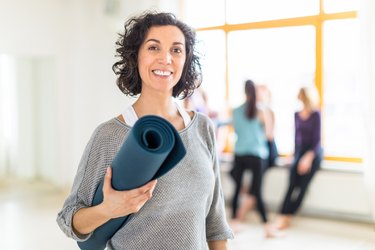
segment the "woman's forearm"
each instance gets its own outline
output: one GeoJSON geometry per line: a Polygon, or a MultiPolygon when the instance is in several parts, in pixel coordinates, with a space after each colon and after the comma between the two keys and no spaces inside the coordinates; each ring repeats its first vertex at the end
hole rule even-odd
{"type": "Polygon", "coordinates": [[[84,208],[79,209],[74,215],[73,218],[73,230],[77,233],[83,235],[91,233],[93,231],[100,226],[107,222],[110,218],[103,213],[103,209],[102,209],[100,204],[96,206],[84,208]]]}
{"type": "Polygon", "coordinates": [[[208,245],[210,250],[227,250],[227,240],[218,240],[214,241],[208,241],[208,245]]]}
{"type": "Polygon", "coordinates": [[[307,158],[312,161],[313,160],[315,156],[315,152],[313,150],[309,150],[302,156],[306,158],[307,158]]]}

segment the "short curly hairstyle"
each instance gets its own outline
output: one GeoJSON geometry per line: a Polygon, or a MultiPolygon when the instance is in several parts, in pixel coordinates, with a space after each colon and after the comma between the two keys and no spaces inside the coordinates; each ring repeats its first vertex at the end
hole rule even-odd
{"type": "Polygon", "coordinates": [[[141,93],[142,81],[138,69],[138,52],[150,28],[154,26],[161,26],[172,25],[178,27],[182,32],[185,38],[186,48],[186,59],[181,77],[177,84],[174,87],[172,93],[173,97],[179,97],[183,99],[193,94],[194,90],[200,86],[202,80],[201,67],[198,54],[195,49],[196,39],[196,35],[194,30],[184,23],[176,19],[175,15],[171,13],[155,12],[148,11],[137,17],[130,18],[124,25],[125,30],[123,34],[119,34],[119,38],[117,42],[116,57],[121,58],[111,68],[118,77],[116,82],[120,90],[125,94],[131,96],[135,96],[141,93]]]}

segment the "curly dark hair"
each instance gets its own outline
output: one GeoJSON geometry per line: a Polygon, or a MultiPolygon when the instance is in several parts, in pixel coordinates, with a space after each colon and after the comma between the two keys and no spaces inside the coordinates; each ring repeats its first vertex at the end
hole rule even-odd
{"type": "Polygon", "coordinates": [[[176,19],[175,14],[169,13],[151,12],[149,11],[137,17],[130,18],[124,25],[125,30],[123,34],[119,34],[119,38],[117,42],[116,56],[121,58],[111,67],[116,75],[119,75],[116,83],[122,92],[127,95],[135,96],[141,93],[142,83],[138,69],[138,52],[150,28],[154,26],[160,26],[171,25],[175,26],[181,30],[185,38],[186,48],[186,59],[181,77],[177,84],[174,86],[172,95],[183,99],[193,94],[194,90],[200,86],[202,80],[201,67],[198,54],[195,49],[196,35],[194,30],[184,23],[176,19]]]}

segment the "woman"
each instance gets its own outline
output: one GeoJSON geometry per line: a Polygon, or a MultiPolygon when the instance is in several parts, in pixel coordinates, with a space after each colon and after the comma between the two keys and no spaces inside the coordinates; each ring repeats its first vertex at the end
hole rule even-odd
{"type": "Polygon", "coordinates": [[[267,137],[271,135],[270,117],[269,113],[261,109],[256,106],[256,89],[254,83],[250,80],[245,81],[245,88],[246,100],[244,104],[233,110],[233,123],[236,139],[234,151],[235,155],[234,160],[234,165],[231,174],[235,182],[235,189],[232,204],[232,217],[235,223],[245,221],[246,213],[252,208],[253,202],[253,197],[255,197],[255,201],[263,223],[265,227],[265,237],[274,237],[273,227],[268,222],[267,215],[261,192],[262,182],[262,173],[269,155],[267,143],[267,137]],[[246,170],[252,171],[252,181],[246,196],[238,209],[238,202],[242,184],[243,175],[246,170]]]}
{"type": "Polygon", "coordinates": [[[320,166],[322,159],[321,136],[321,116],[318,107],[318,101],[315,89],[304,87],[299,90],[298,99],[302,104],[302,109],[295,113],[295,146],[294,159],[290,169],[289,186],[282,205],[281,212],[277,227],[280,229],[285,229],[289,227],[293,216],[294,216],[301,205],[309,185],[313,177],[320,166]]]}
{"type": "Polygon", "coordinates": [[[275,119],[274,111],[272,110],[271,105],[271,93],[269,89],[266,85],[256,85],[257,106],[260,108],[265,112],[267,112],[270,118],[270,132],[267,138],[267,144],[269,152],[269,155],[267,159],[265,169],[264,167],[264,172],[265,172],[269,169],[276,166],[276,161],[278,157],[278,151],[274,137],[275,119]]]}
{"type": "Polygon", "coordinates": [[[124,31],[117,43],[117,53],[120,60],[113,65],[114,72],[119,75],[117,85],[123,93],[132,96],[140,95],[134,104],[126,109],[123,114],[102,124],[96,129],[87,146],[77,172],[71,193],[67,199],[57,219],[59,225],[66,235],[78,241],[86,241],[95,229],[111,219],[131,214],[127,222],[107,243],[107,249],[111,250],[132,249],[132,250],[159,249],[167,250],[184,249],[190,250],[205,249],[217,250],[226,249],[226,240],[234,236],[226,221],[224,202],[221,189],[219,168],[215,145],[214,129],[209,119],[205,116],[196,112],[187,112],[174,103],[174,98],[180,96],[185,97],[190,95],[196,87],[196,82],[200,80],[200,64],[194,48],[196,35],[192,29],[169,13],[145,13],[126,22],[124,31]],[[139,188],[127,191],[115,191],[111,186],[112,171],[109,166],[122,143],[136,120],[146,115],[155,115],[165,118],[178,130],[187,151],[186,155],[174,169],[156,181],[152,181],[139,188]],[[104,176],[103,192],[104,198],[102,203],[96,206],[90,205],[96,188],[104,176]]]}

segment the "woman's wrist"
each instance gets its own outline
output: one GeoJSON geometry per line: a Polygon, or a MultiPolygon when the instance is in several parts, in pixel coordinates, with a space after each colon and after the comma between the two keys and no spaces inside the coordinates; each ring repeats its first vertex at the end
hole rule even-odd
{"type": "Polygon", "coordinates": [[[86,235],[90,233],[100,226],[102,225],[111,219],[111,217],[106,214],[104,209],[103,208],[102,204],[98,204],[100,205],[90,207],[82,208],[76,212],[76,213],[73,217],[73,228],[75,232],[81,235],[86,235]]]}

